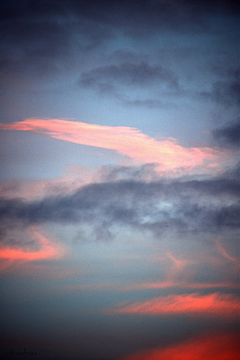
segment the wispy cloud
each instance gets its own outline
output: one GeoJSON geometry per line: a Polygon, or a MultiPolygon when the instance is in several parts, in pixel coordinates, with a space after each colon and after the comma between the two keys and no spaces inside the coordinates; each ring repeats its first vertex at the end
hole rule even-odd
{"type": "Polygon", "coordinates": [[[207,314],[210,316],[235,316],[239,313],[240,307],[238,298],[231,295],[220,295],[219,293],[215,293],[207,295],[200,295],[197,293],[190,293],[192,294],[162,296],[154,298],[150,300],[137,302],[130,304],[122,303],[118,304],[113,308],[106,311],[111,314],[150,315],[160,315],[181,314],[196,315],[207,314]]]}
{"type": "Polygon", "coordinates": [[[9,125],[0,124],[0,129],[7,130],[12,130],[29,131],[42,134],[62,140],[79,144],[114,150],[122,155],[127,156],[137,161],[148,163],[158,163],[163,169],[170,170],[181,168],[191,169],[200,165],[209,166],[216,166],[224,155],[227,154],[215,149],[207,147],[197,148],[198,147],[186,148],[176,143],[176,139],[169,139],[159,140],[142,133],[139,129],[127,127],[118,126],[120,127],[104,126],[80,122],[55,119],[29,119],[9,125]]]}
{"type": "Polygon", "coordinates": [[[231,262],[235,263],[239,265],[239,260],[238,258],[233,256],[229,254],[221,243],[219,236],[217,239],[216,237],[216,244],[218,252],[226,259],[231,262]]]}
{"type": "MultiPolygon", "coordinates": [[[[36,251],[31,251],[30,249],[14,248],[7,246],[2,246],[0,249],[0,259],[4,259],[10,262],[18,261],[23,262],[43,260],[56,259],[60,258],[64,255],[65,251],[64,247],[52,239],[48,238],[44,235],[35,227],[29,227],[27,231],[31,237],[40,247],[40,249],[36,251]]],[[[48,236],[52,236],[49,233],[48,236]]]]}
{"type": "Polygon", "coordinates": [[[129,63],[131,62],[126,62],[119,65],[110,65],[105,67],[101,67],[92,70],[87,73],[83,73],[82,75],[80,84],[87,86],[97,86],[100,90],[109,88],[109,90],[115,87],[116,83],[128,85],[145,87],[146,85],[153,84],[163,84],[167,85],[176,89],[178,88],[178,82],[177,78],[170,70],[162,68],[162,66],[152,66],[145,62],[139,64],[129,63]]]}
{"type": "Polygon", "coordinates": [[[238,289],[239,286],[238,283],[233,283],[228,282],[222,283],[214,282],[216,283],[196,282],[192,282],[170,281],[160,281],[158,282],[146,282],[128,285],[123,286],[118,288],[120,289],[118,290],[125,291],[144,290],[149,289],[153,290],[170,288],[181,289],[190,289],[194,290],[199,289],[197,290],[210,289],[221,289],[219,288],[226,289],[238,289]]]}

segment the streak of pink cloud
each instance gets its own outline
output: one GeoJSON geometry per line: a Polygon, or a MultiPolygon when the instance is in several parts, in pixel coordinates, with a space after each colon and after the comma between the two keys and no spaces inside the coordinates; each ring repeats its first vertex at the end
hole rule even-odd
{"type": "Polygon", "coordinates": [[[118,126],[118,127],[96,125],[82,122],[71,121],[56,119],[27,119],[23,121],[8,125],[0,124],[0,129],[7,130],[12,130],[29,131],[47,135],[62,140],[79,144],[114,150],[123,155],[141,162],[154,163],[161,165],[164,169],[169,170],[180,168],[191,169],[206,162],[208,166],[215,166],[219,160],[219,151],[206,147],[198,148],[194,147],[190,148],[185,148],[176,143],[174,139],[159,140],[144,134],[139,130],[135,128],[118,126]]]}
{"type": "Polygon", "coordinates": [[[170,295],[157,297],[147,301],[137,302],[131,304],[121,303],[115,306],[114,308],[109,310],[108,313],[115,314],[125,314],[156,315],[185,314],[198,315],[207,314],[211,316],[239,316],[240,304],[238,299],[231,295],[220,295],[219,293],[215,293],[206,295],[200,295],[196,293],[190,293],[192,294],[176,295],[170,295]]]}
{"type": "Polygon", "coordinates": [[[45,236],[40,233],[36,228],[33,227],[28,230],[32,238],[40,245],[40,249],[37,251],[24,250],[20,249],[16,249],[8,247],[4,247],[0,249],[0,259],[7,260],[10,262],[17,261],[25,262],[39,260],[53,259],[57,259],[62,257],[65,251],[62,246],[53,242],[45,236]]]}

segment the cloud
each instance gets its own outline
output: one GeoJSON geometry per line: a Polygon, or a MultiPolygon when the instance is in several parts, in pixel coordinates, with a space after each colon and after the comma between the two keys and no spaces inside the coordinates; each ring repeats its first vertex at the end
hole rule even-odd
{"type": "MultiPolygon", "coordinates": [[[[20,198],[23,200],[32,200],[41,199],[47,196],[53,195],[70,194],[74,192],[82,186],[91,183],[98,182],[102,181],[102,176],[99,172],[99,170],[94,169],[83,166],[73,165],[75,166],[68,166],[61,176],[57,178],[48,179],[30,180],[19,180],[15,179],[9,180],[0,184],[0,197],[4,197],[5,199],[20,198]]],[[[102,173],[106,173],[105,169],[102,173]]]]}
{"type": "Polygon", "coordinates": [[[53,74],[57,74],[64,69],[76,66],[76,59],[75,55],[80,53],[82,59],[86,53],[95,49],[112,39],[118,34],[134,38],[145,37],[164,30],[186,31],[195,32],[206,30],[211,31],[211,17],[216,14],[233,15],[239,12],[239,8],[234,1],[221,1],[215,0],[210,2],[202,1],[189,2],[188,0],[176,1],[152,1],[144,0],[140,2],[136,0],[130,1],[125,0],[103,1],[97,1],[59,0],[42,1],[40,6],[38,0],[19,2],[12,0],[6,2],[1,2],[0,9],[0,30],[2,34],[0,65],[4,79],[11,73],[16,75],[16,70],[21,71],[25,75],[32,72],[40,78],[53,74]]]}
{"type": "MultiPolygon", "coordinates": [[[[16,261],[24,261],[22,262],[51,259],[56,259],[60,258],[64,255],[65,251],[63,247],[59,244],[48,238],[41,233],[37,228],[33,227],[29,227],[28,230],[30,237],[36,242],[37,242],[40,247],[40,249],[36,251],[33,251],[30,249],[25,248],[25,249],[6,246],[1,246],[0,251],[0,259],[8,260],[9,262],[16,261]]],[[[19,244],[20,246],[24,244],[19,244]]]]}
{"type": "Polygon", "coordinates": [[[64,1],[42,1],[40,7],[38,1],[24,2],[20,4],[13,0],[7,4],[1,3],[0,14],[0,30],[2,34],[2,39],[0,45],[0,72],[2,76],[3,82],[7,82],[8,87],[17,81],[18,85],[28,81],[29,77],[40,80],[49,79],[49,76],[54,76],[71,71],[76,65],[76,58],[81,52],[81,59],[86,54],[97,48],[105,41],[113,37],[112,30],[107,26],[90,18],[80,11],[76,11],[77,3],[73,2],[68,4],[64,1]]]}
{"type": "Polygon", "coordinates": [[[217,12],[224,13],[235,13],[239,11],[239,7],[235,1],[221,1],[215,0],[210,2],[204,1],[196,1],[193,3],[186,0],[182,0],[180,4],[178,0],[170,1],[152,1],[144,0],[140,2],[136,0],[130,2],[126,0],[102,1],[97,2],[93,0],[86,1],[70,0],[67,3],[63,0],[57,0],[43,1],[40,7],[38,1],[26,2],[20,4],[13,0],[1,4],[1,20],[13,21],[17,19],[38,19],[40,22],[47,18],[52,20],[72,17],[83,18],[104,25],[108,24],[123,29],[127,32],[133,35],[141,34],[158,29],[165,28],[171,26],[179,30],[186,28],[189,24],[194,25],[194,21],[201,24],[200,19],[206,14],[213,14],[217,12]]]}
{"type": "Polygon", "coordinates": [[[218,141],[221,145],[229,146],[235,148],[236,148],[240,147],[240,118],[236,119],[238,120],[228,123],[226,126],[213,130],[213,135],[214,139],[218,141]]]}
{"type": "Polygon", "coordinates": [[[114,88],[116,82],[121,84],[137,86],[141,86],[143,87],[152,84],[158,84],[158,86],[162,83],[170,86],[174,88],[178,88],[178,83],[177,78],[171,71],[164,68],[160,66],[152,66],[145,62],[139,64],[129,63],[131,62],[126,62],[119,65],[112,65],[104,67],[101,67],[94,69],[87,73],[83,73],[81,79],[81,84],[85,86],[98,86],[100,91],[104,86],[109,89],[114,88]]]}
{"type": "Polygon", "coordinates": [[[141,162],[154,163],[160,164],[163,169],[170,170],[180,168],[190,169],[197,166],[204,164],[205,162],[209,165],[216,165],[223,154],[218,151],[208,147],[198,148],[185,148],[179,145],[171,139],[166,139],[161,141],[144,134],[136,128],[103,126],[92,124],[64,120],[54,119],[45,120],[41,119],[29,119],[9,125],[0,124],[0,129],[7,130],[11,130],[30,131],[46,135],[62,140],[79,144],[97,147],[114,150],[121,154],[141,162]]]}
{"type": "Polygon", "coordinates": [[[201,94],[204,98],[213,100],[214,101],[219,104],[229,107],[230,106],[239,106],[240,102],[240,82],[238,81],[232,81],[226,82],[222,81],[218,81],[213,84],[211,92],[202,92],[201,94]]]}
{"type": "Polygon", "coordinates": [[[161,348],[161,347],[143,351],[135,354],[123,357],[122,360],[170,360],[184,360],[188,359],[201,360],[208,358],[212,360],[216,360],[237,359],[239,354],[239,338],[238,334],[234,333],[226,332],[228,333],[213,333],[205,334],[201,336],[187,340],[177,344],[173,344],[165,348],[161,348]]]}
{"type": "Polygon", "coordinates": [[[55,223],[64,224],[87,224],[92,228],[95,239],[113,238],[115,233],[114,226],[149,232],[159,239],[169,233],[177,233],[179,237],[185,234],[200,234],[208,233],[215,236],[226,229],[230,235],[239,230],[240,222],[240,206],[239,202],[240,194],[239,178],[227,178],[222,177],[203,180],[169,179],[153,181],[139,180],[129,180],[111,181],[89,184],[71,192],[47,196],[42,199],[24,201],[20,199],[0,199],[0,219],[3,225],[9,227],[14,223],[21,223],[27,226],[33,224],[55,223]]]}
{"type": "Polygon", "coordinates": [[[158,65],[151,65],[146,62],[137,63],[126,62],[116,65],[110,65],[96,68],[82,74],[79,84],[82,87],[92,88],[105,95],[112,96],[118,100],[123,106],[132,106],[137,107],[142,106],[150,108],[165,108],[170,106],[172,107],[177,105],[170,104],[159,99],[159,94],[152,94],[144,95],[144,92],[148,91],[160,92],[165,99],[171,95],[175,96],[179,94],[179,86],[177,76],[170,70],[158,65]],[[133,91],[133,95],[129,95],[128,91],[133,91]]]}
{"type": "Polygon", "coordinates": [[[231,262],[238,264],[238,259],[229,254],[223,246],[220,241],[220,237],[216,238],[216,242],[217,248],[220,254],[226,259],[231,262]]]}
{"type": "Polygon", "coordinates": [[[119,288],[117,289],[124,291],[144,290],[149,289],[154,290],[159,289],[174,288],[178,288],[182,290],[185,289],[189,289],[193,290],[197,289],[200,290],[207,289],[211,289],[212,291],[218,289],[238,289],[238,283],[229,282],[221,283],[217,282],[213,283],[209,283],[200,282],[202,283],[194,282],[186,282],[186,283],[181,281],[175,282],[177,281],[162,281],[158,282],[146,282],[134,284],[127,285],[119,288]]]}
{"type": "Polygon", "coordinates": [[[240,71],[238,67],[232,68],[228,68],[226,63],[224,68],[213,67],[213,71],[223,79],[213,83],[211,91],[207,91],[200,93],[204,99],[208,99],[212,100],[216,103],[224,106],[227,108],[234,106],[239,106],[240,102],[240,71]]]}
{"type": "Polygon", "coordinates": [[[177,295],[170,295],[157,297],[150,300],[138,302],[129,305],[124,303],[117,304],[115,307],[107,311],[108,313],[113,314],[147,315],[168,315],[172,314],[177,315],[181,314],[190,315],[201,315],[206,314],[209,316],[221,316],[226,317],[230,316],[233,317],[238,315],[240,308],[240,306],[238,298],[231,295],[221,295],[217,293],[206,295],[200,295],[196,293],[191,294],[177,295]]]}

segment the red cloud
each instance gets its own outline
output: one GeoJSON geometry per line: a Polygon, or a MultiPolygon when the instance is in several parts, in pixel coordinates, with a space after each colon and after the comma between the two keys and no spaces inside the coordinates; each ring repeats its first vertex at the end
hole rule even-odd
{"type": "Polygon", "coordinates": [[[205,359],[214,360],[237,360],[239,357],[239,339],[238,335],[230,333],[225,333],[227,334],[207,335],[187,341],[182,343],[164,348],[158,348],[148,351],[143,351],[139,353],[125,357],[121,360],[207,360],[205,359]]]}

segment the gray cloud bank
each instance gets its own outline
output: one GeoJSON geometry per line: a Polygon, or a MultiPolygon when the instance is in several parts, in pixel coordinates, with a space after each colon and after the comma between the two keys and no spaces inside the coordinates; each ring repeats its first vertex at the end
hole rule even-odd
{"type": "Polygon", "coordinates": [[[88,224],[96,230],[96,238],[103,239],[104,237],[111,238],[111,227],[116,225],[121,227],[125,226],[142,231],[149,231],[159,239],[166,230],[176,231],[183,234],[187,232],[194,233],[217,233],[225,230],[234,231],[240,228],[240,187],[239,166],[235,170],[221,177],[202,180],[163,180],[148,182],[137,180],[131,180],[111,181],[84,186],[71,195],[50,196],[38,201],[27,202],[20,199],[1,199],[0,206],[0,219],[4,227],[11,227],[11,223],[19,223],[27,225],[47,223],[51,222],[62,224],[88,224]]]}

